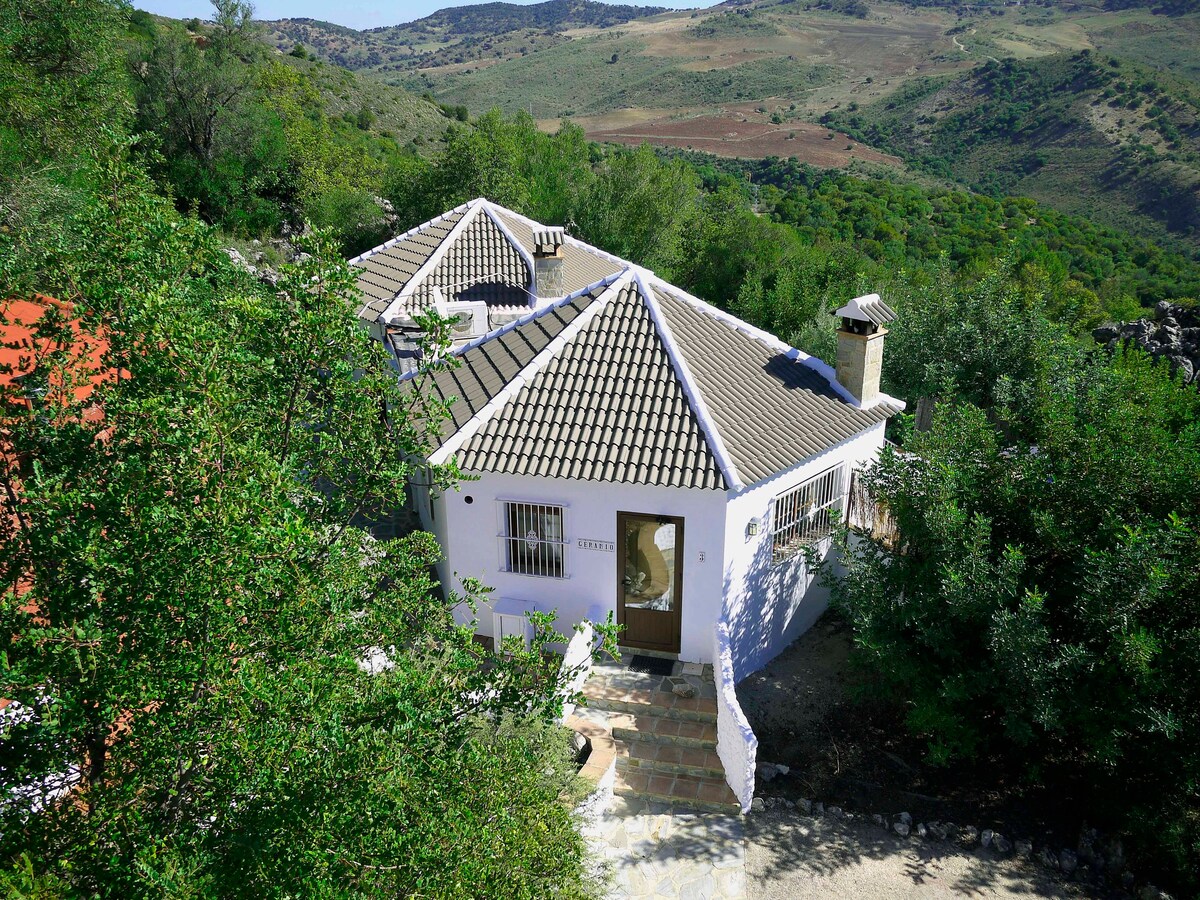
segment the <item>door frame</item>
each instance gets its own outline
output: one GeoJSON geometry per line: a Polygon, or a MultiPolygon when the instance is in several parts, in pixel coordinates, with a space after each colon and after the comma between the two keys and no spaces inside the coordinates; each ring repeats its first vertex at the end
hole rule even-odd
{"type": "Polygon", "coordinates": [[[684,558],[684,517],[677,516],[617,510],[616,527],[616,615],[618,625],[627,626],[623,582],[625,574],[625,522],[630,519],[650,520],[675,524],[676,536],[674,559],[674,580],[675,594],[672,612],[653,611],[655,615],[669,616],[673,618],[673,642],[669,644],[632,640],[627,632],[622,632],[618,642],[621,646],[678,654],[681,650],[684,558]]]}

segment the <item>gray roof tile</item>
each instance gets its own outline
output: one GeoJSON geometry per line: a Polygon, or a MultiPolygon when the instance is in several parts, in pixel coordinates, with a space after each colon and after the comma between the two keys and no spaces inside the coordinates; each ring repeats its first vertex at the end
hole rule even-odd
{"type": "Polygon", "coordinates": [[[498,393],[501,380],[511,380],[575,315],[594,303],[602,304],[591,319],[493,416],[457,449],[458,462],[465,470],[724,490],[726,483],[697,418],[673,372],[671,361],[635,284],[627,281],[623,287],[597,291],[571,302],[551,315],[541,317],[459,354],[460,367],[434,377],[441,397],[458,394],[465,402],[455,404],[455,428],[444,431],[446,437],[498,393]],[[509,366],[497,373],[493,362],[500,356],[509,366]],[[502,355],[491,350],[493,343],[504,349],[502,355]]]}
{"type": "Polygon", "coordinates": [[[698,386],[732,462],[746,483],[753,484],[851,437],[898,412],[900,408],[887,401],[866,409],[855,407],[840,396],[821,373],[669,292],[661,289],[655,292],[679,351],[698,386]]]}
{"type": "MultiPolygon", "coordinates": [[[[568,294],[573,293],[621,271],[626,265],[593,248],[568,238],[563,243],[563,265],[564,291],[568,294]]],[[[535,232],[544,231],[545,227],[501,208],[495,208],[496,213],[511,233],[531,255],[535,249],[535,232]]]]}
{"type": "Polygon", "coordinates": [[[432,254],[436,252],[455,225],[466,214],[466,210],[457,210],[421,226],[392,244],[364,255],[351,265],[358,270],[357,284],[365,302],[358,312],[358,318],[376,322],[390,303],[432,254]]]}
{"type": "Polygon", "coordinates": [[[448,300],[479,300],[494,304],[528,306],[529,300],[528,287],[533,276],[523,257],[488,215],[481,212],[474,217],[446,250],[438,264],[421,283],[422,289],[437,286],[448,300]]]}
{"type": "MultiPolygon", "coordinates": [[[[635,278],[629,265],[568,238],[563,245],[566,289],[574,292],[595,284],[591,291],[556,303],[455,353],[457,366],[405,381],[413,389],[428,389],[441,399],[455,399],[437,440],[440,445],[463,428],[556,340],[552,355],[544,356],[525,384],[507,395],[503,404],[464,434],[454,452],[464,470],[724,490],[736,479],[751,485],[846,440],[900,410],[890,397],[866,410],[849,403],[820,371],[792,358],[769,340],[645,272],[635,278]],[[568,326],[589,309],[591,318],[572,334],[563,335],[568,326]],[[698,393],[706,414],[693,407],[687,391],[698,393]],[[652,308],[656,308],[668,334],[659,333],[652,308]],[[726,463],[710,438],[724,447],[726,463]]],[[[472,290],[474,298],[514,305],[527,304],[528,264],[508,236],[530,252],[540,225],[501,208],[456,211],[357,261],[366,317],[380,314],[436,251],[444,254],[420,285],[409,285],[416,307],[431,304],[435,285],[450,299],[472,290]],[[452,228],[467,214],[474,215],[449,246],[443,246],[452,228]],[[500,229],[487,213],[489,209],[504,225],[500,229]]],[[[881,317],[895,314],[876,298],[859,298],[881,317]]]]}

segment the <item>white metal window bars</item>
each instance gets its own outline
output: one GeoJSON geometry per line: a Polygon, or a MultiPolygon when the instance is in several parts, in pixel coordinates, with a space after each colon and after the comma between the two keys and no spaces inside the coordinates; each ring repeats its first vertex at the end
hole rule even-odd
{"type": "Polygon", "coordinates": [[[503,557],[508,573],[545,577],[563,578],[566,574],[566,555],[567,543],[564,537],[564,507],[558,505],[504,501],[504,531],[500,536],[503,557]]]}
{"type": "Polygon", "coordinates": [[[803,547],[814,544],[829,535],[832,529],[834,510],[841,511],[845,494],[845,466],[837,465],[819,474],[774,499],[772,521],[773,544],[772,549],[773,562],[778,563],[795,556],[803,547]]]}

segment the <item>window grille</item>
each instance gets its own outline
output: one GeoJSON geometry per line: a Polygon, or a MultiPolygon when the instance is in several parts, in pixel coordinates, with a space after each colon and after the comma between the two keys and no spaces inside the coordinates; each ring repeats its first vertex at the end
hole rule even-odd
{"type": "Polygon", "coordinates": [[[562,506],[521,502],[504,502],[504,533],[500,535],[502,555],[507,571],[516,574],[561,578],[565,577],[565,560],[567,543],[564,538],[564,510],[562,506]]]}
{"type": "Polygon", "coordinates": [[[773,549],[773,562],[781,562],[797,554],[804,547],[815,543],[831,534],[834,510],[841,511],[845,494],[844,466],[839,465],[809,479],[800,485],[775,498],[772,519],[773,549]]]}

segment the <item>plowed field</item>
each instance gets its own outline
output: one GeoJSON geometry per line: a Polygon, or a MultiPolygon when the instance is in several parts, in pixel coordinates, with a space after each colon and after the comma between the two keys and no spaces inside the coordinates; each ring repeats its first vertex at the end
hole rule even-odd
{"type": "Polygon", "coordinates": [[[859,144],[843,133],[810,123],[797,122],[780,125],[745,120],[735,116],[703,116],[689,119],[665,119],[601,130],[589,130],[586,135],[592,140],[636,146],[643,143],[706,152],[719,156],[752,159],[774,156],[783,158],[794,157],[798,160],[822,168],[844,167],[853,159],[900,166],[898,158],[859,144]]]}

